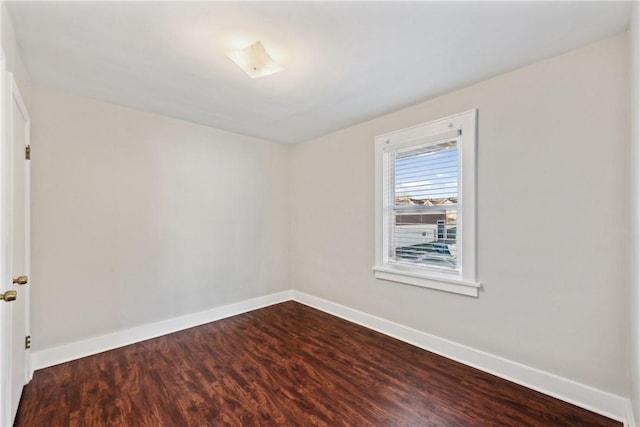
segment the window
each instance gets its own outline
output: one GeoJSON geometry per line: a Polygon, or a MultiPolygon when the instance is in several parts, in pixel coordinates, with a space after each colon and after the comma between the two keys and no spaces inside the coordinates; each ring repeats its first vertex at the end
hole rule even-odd
{"type": "Polygon", "coordinates": [[[376,265],[374,269],[376,278],[474,296],[478,296],[480,284],[476,282],[476,270],[475,247],[476,243],[475,210],[476,122],[477,110],[468,112],[376,137],[376,265]]]}

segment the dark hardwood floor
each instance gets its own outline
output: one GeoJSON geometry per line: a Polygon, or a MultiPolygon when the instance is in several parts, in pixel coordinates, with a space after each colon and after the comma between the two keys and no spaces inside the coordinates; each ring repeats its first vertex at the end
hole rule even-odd
{"type": "Polygon", "coordinates": [[[619,423],[324,313],[294,302],[288,302],[38,371],[25,389],[15,426],[339,426],[519,426],[622,426],[619,423]]]}

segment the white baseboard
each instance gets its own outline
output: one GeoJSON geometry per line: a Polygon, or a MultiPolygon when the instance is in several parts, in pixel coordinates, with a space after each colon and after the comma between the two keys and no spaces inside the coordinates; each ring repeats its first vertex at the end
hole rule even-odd
{"type": "Polygon", "coordinates": [[[424,349],[543,393],[622,422],[627,427],[636,427],[630,400],[577,382],[481,351],[423,332],[320,298],[294,290],[290,290],[218,307],[212,309],[83,340],[52,348],[32,352],[30,356],[31,367],[35,370],[44,368],[189,328],[286,301],[293,300],[382,333],[424,349]]]}
{"type": "Polygon", "coordinates": [[[432,352],[532,389],[621,422],[627,427],[635,427],[632,414],[630,415],[631,405],[629,399],[596,389],[586,385],[478,350],[417,330],[320,298],[294,290],[292,294],[294,300],[301,303],[374,330],[432,352]]]}
{"type": "Polygon", "coordinates": [[[140,326],[51,348],[32,352],[30,356],[31,368],[37,370],[138,342],[175,332],[247,312],[292,299],[292,291],[281,292],[226,305],[195,313],[140,326]]]}

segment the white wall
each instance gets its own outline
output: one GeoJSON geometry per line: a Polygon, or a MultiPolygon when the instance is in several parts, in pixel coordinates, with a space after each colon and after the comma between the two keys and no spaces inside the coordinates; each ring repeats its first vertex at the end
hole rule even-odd
{"type": "Polygon", "coordinates": [[[484,351],[623,396],[628,395],[627,309],[628,155],[626,104],[627,37],[623,34],[446,95],[293,147],[291,181],[291,282],[293,288],[484,351]],[[479,240],[478,276],[484,287],[478,299],[373,279],[372,267],[374,263],[374,136],[471,109],[479,108],[478,214],[479,240]],[[593,233],[593,224],[607,223],[607,233],[593,233]]]}
{"type": "Polygon", "coordinates": [[[36,351],[79,340],[263,295],[289,288],[288,274],[287,147],[49,89],[34,87],[32,93],[32,332],[36,351]]]}
{"type": "Polygon", "coordinates": [[[7,11],[5,2],[0,2],[0,37],[2,48],[6,56],[5,56],[7,71],[13,73],[15,79],[27,108],[29,107],[30,93],[30,83],[28,74],[23,62],[21,56],[15,37],[13,26],[10,16],[7,11]]]}
{"type": "Polygon", "coordinates": [[[630,354],[631,384],[630,395],[636,423],[640,422],[640,115],[640,8],[638,2],[634,2],[632,6],[632,13],[630,23],[629,51],[630,65],[630,160],[631,182],[630,195],[631,212],[630,231],[630,318],[630,354]]]}

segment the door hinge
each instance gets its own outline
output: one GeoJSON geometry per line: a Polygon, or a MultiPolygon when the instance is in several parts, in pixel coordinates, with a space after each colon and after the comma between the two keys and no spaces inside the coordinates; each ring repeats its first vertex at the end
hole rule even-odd
{"type": "Polygon", "coordinates": [[[26,336],[25,339],[25,349],[30,349],[31,347],[31,336],[26,336]]]}
{"type": "Polygon", "coordinates": [[[30,145],[27,145],[25,148],[25,158],[28,160],[30,160],[31,149],[30,145]]]}

